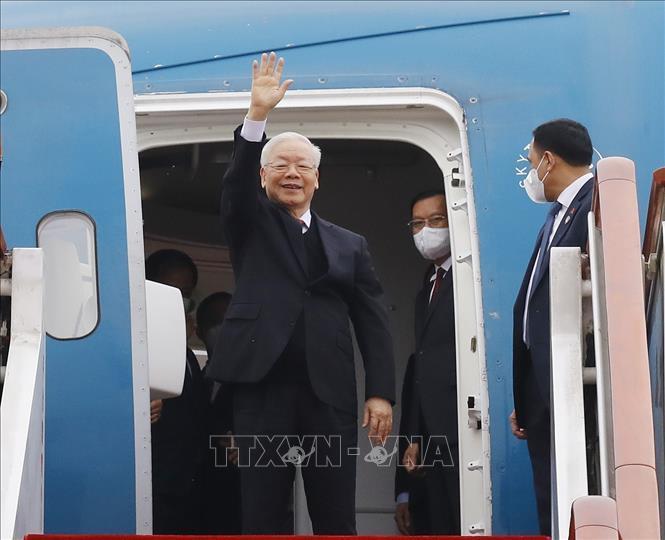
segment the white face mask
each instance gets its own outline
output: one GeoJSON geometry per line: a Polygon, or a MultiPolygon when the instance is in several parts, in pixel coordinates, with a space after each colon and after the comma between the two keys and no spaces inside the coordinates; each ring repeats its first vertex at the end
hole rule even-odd
{"type": "Polygon", "coordinates": [[[448,228],[436,228],[424,227],[422,230],[413,236],[414,242],[417,249],[426,260],[435,260],[450,254],[450,237],[448,228]]]}
{"type": "Polygon", "coordinates": [[[542,180],[538,178],[538,170],[543,161],[545,156],[543,157],[538,165],[535,169],[531,169],[526,177],[519,185],[525,189],[527,194],[532,201],[536,203],[544,203],[548,202],[545,195],[544,182],[550,171],[546,173],[542,180]]]}

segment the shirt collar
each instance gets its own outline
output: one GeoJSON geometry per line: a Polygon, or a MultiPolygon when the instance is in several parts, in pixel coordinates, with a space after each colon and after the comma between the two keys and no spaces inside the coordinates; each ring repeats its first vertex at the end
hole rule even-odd
{"type": "Polygon", "coordinates": [[[308,209],[305,213],[301,215],[299,219],[303,222],[307,228],[308,229],[310,228],[311,224],[312,215],[310,209],[308,209]]]}
{"type": "Polygon", "coordinates": [[[436,278],[436,274],[439,268],[443,268],[444,272],[446,272],[446,273],[450,270],[452,263],[452,256],[450,256],[445,259],[441,265],[434,265],[435,270],[431,277],[430,276],[430,281],[432,281],[436,278]]]}
{"type": "Polygon", "coordinates": [[[581,188],[593,177],[593,173],[589,172],[589,173],[583,175],[577,179],[564,189],[560,194],[557,200],[564,208],[568,208],[577,195],[581,188]]]}

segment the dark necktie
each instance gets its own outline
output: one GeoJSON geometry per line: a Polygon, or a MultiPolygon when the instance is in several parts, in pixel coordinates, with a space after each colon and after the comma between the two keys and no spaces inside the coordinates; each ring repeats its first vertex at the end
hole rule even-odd
{"type": "Polygon", "coordinates": [[[551,207],[549,211],[542,231],[542,235],[540,244],[537,265],[534,272],[528,299],[526,305],[527,314],[526,339],[527,347],[529,344],[528,319],[528,308],[530,300],[549,262],[549,239],[552,232],[555,219],[562,206],[557,200],[551,207]]]}
{"type": "Polygon", "coordinates": [[[445,271],[440,266],[437,270],[433,285],[429,303],[430,305],[433,303],[441,288],[441,285],[445,271]]]}

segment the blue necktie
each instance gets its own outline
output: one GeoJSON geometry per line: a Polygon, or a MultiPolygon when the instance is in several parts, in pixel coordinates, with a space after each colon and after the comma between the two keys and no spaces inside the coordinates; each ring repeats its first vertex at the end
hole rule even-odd
{"type": "Polygon", "coordinates": [[[534,273],[530,291],[527,300],[526,307],[527,311],[526,344],[529,345],[528,318],[528,306],[536,288],[549,262],[549,240],[553,227],[556,216],[562,207],[561,203],[557,201],[551,207],[549,211],[544,225],[542,231],[542,235],[539,249],[538,262],[534,273]]]}

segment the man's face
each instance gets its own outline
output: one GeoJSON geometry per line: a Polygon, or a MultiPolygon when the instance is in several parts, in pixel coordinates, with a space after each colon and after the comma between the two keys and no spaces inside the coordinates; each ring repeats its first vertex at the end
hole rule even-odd
{"type": "Polygon", "coordinates": [[[414,204],[412,212],[411,231],[414,236],[426,226],[434,228],[448,228],[448,223],[447,212],[444,195],[434,195],[434,196],[423,199],[414,204]]]}
{"type": "Polygon", "coordinates": [[[300,216],[309,208],[315,191],[318,187],[319,171],[314,168],[311,146],[304,141],[292,140],[285,140],[276,145],[270,157],[270,163],[261,168],[261,184],[270,200],[283,206],[300,216]]]}

